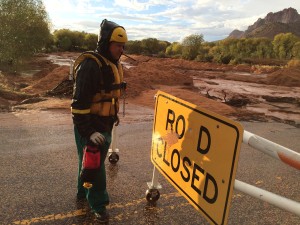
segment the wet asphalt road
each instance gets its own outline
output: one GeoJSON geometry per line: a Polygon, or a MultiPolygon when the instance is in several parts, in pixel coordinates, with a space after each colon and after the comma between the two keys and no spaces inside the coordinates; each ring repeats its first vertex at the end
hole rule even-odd
{"type": "MultiPolygon", "coordinates": [[[[69,113],[52,111],[30,112],[0,113],[0,176],[1,180],[0,191],[0,224],[97,224],[87,205],[76,203],[76,189],[77,157],[73,134],[72,122],[69,113]]],[[[110,224],[209,224],[200,213],[193,208],[161,175],[159,181],[163,187],[160,191],[161,196],[156,205],[152,206],[148,204],[145,198],[145,192],[148,188],[146,183],[151,181],[153,166],[150,160],[152,121],[140,122],[121,123],[118,130],[119,136],[120,161],[115,165],[106,162],[108,186],[111,203],[109,207],[110,219],[110,224]]],[[[300,188],[299,184],[300,172],[243,144],[240,156],[236,178],[245,182],[300,202],[300,188]]],[[[300,224],[300,218],[293,214],[234,190],[228,224],[300,224]]],[[[292,126],[278,123],[242,122],[245,129],[300,153],[300,129],[292,126]]]]}

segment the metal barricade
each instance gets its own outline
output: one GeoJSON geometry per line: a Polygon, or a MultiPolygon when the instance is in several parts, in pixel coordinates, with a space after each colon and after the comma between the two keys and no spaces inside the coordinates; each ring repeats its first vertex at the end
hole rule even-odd
{"type": "MultiPolygon", "coordinates": [[[[285,147],[270,141],[266,139],[254,134],[244,130],[243,138],[243,142],[251,147],[264,153],[300,171],[300,154],[285,147]]],[[[269,203],[287,211],[291,212],[299,216],[300,216],[300,203],[273,193],[238,180],[236,178],[234,185],[234,189],[242,192],[251,196],[269,203]]],[[[158,200],[159,196],[160,195],[158,191],[161,187],[158,181],[158,172],[154,165],[153,176],[152,181],[148,183],[149,190],[148,188],[146,195],[147,200],[151,202],[158,200]]]]}

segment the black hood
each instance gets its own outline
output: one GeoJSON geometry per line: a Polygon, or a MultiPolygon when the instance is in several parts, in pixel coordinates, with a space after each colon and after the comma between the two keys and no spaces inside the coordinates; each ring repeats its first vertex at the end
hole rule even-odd
{"type": "Polygon", "coordinates": [[[96,52],[98,52],[113,63],[117,63],[118,60],[115,60],[111,55],[109,51],[109,47],[110,43],[109,41],[113,32],[114,29],[121,26],[111,21],[104,19],[100,25],[100,31],[99,33],[97,45],[96,52]]]}

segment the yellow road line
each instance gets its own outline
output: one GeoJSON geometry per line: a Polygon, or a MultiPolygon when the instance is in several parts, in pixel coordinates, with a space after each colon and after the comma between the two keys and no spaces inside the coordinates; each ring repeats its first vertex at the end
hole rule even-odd
{"type": "MultiPolygon", "coordinates": [[[[75,210],[70,212],[59,214],[52,214],[41,217],[38,217],[24,220],[16,221],[12,222],[12,224],[21,225],[31,225],[29,224],[45,221],[49,221],[62,220],[64,219],[73,217],[86,215],[87,211],[88,210],[82,209],[78,209],[80,210],[75,210]]],[[[145,198],[141,198],[143,199],[134,200],[130,202],[124,204],[118,203],[111,204],[111,205],[107,207],[110,209],[117,208],[121,208],[133,206],[140,204],[142,202],[146,201],[145,198]]],[[[173,192],[175,193],[163,194],[159,197],[167,199],[174,197],[178,197],[182,196],[177,192],[173,192]]],[[[117,215],[110,219],[120,220],[131,215],[133,213],[122,213],[118,215],[117,215]]],[[[184,204],[176,205],[176,207],[181,206],[189,205],[189,203],[182,203],[184,204]]],[[[167,208],[172,208],[173,210],[174,206],[167,206],[167,208]]],[[[158,211],[163,211],[163,209],[159,209],[158,211]]]]}
{"type": "Polygon", "coordinates": [[[39,217],[26,220],[17,221],[13,222],[13,224],[24,225],[28,225],[32,223],[40,222],[45,221],[61,220],[63,219],[72,217],[81,216],[86,214],[86,210],[82,209],[77,210],[73,211],[63,214],[53,214],[42,217],[39,217]]]}

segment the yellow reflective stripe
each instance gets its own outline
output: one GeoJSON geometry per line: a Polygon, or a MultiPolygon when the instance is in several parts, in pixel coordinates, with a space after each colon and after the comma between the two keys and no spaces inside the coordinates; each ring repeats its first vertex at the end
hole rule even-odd
{"type": "Polygon", "coordinates": [[[71,108],[71,112],[77,114],[89,114],[91,110],[89,109],[83,109],[83,110],[71,108]]]}

